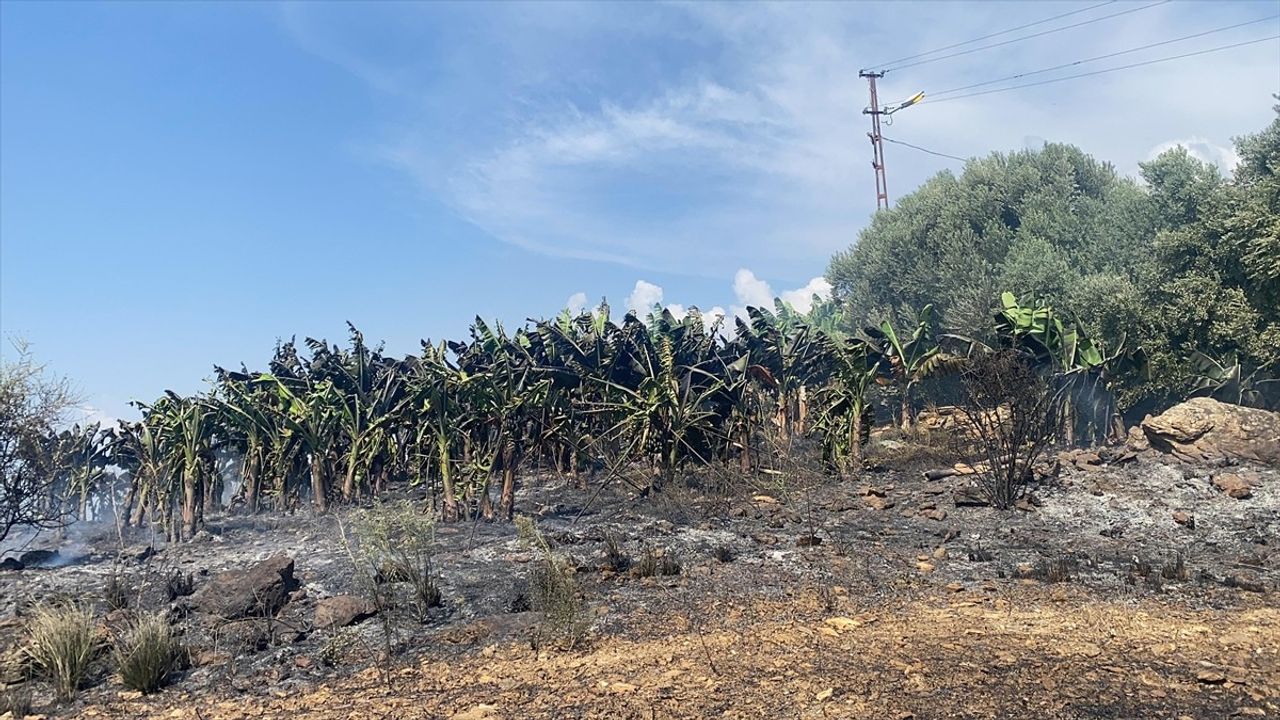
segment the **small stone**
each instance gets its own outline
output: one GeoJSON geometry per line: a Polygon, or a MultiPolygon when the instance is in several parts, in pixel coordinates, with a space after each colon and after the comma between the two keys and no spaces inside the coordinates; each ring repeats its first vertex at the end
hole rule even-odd
{"type": "Polygon", "coordinates": [[[817,701],[821,702],[831,698],[834,693],[834,688],[829,687],[817,693],[816,698],[817,701]]]}
{"type": "Polygon", "coordinates": [[[305,669],[311,667],[313,663],[312,659],[309,656],[302,655],[295,657],[294,662],[296,667],[305,669]]]}
{"type": "Polygon", "coordinates": [[[1194,516],[1184,511],[1177,511],[1172,514],[1173,521],[1180,525],[1188,527],[1190,529],[1194,529],[1195,525],[1194,516]]]}
{"type": "Polygon", "coordinates": [[[1212,478],[1212,485],[1232,498],[1239,499],[1246,499],[1252,497],[1252,484],[1245,475],[1237,473],[1219,473],[1212,478]]]}
{"type": "Polygon", "coordinates": [[[917,563],[917,568],[920,572],[925,574],[932,573],[935,569],[934,563],[926,562],[922,561],[917,563]]]}
{"type": "Polygon", "coordinates": [[[946,510],[940,509],[934,509],[922,513],[923,517],[936,521],[946,520],[947,514],[946,510]]]}
{"type": "Polygon", "coordinates": [[[874,510],[884,510],[894,507],[894,502],[884,499],[883,495],[869,495],[864,498],[864,501],[867,507],[874,510]]]}
{"type": "Polygon", "coordinates": [[[1226,682],[1226,676],[1220,672],[1212,670],[1201,670],[1196,677],[1197,681],[1204,684],[1221,684],[1226,682]]]}
{"type": "Polygon", "coordinates": [[[1100,647],[1095,644],[1090,643],[1086,643],[1079,646],[1080,653],[1086,657],[1098,657],[1102,651],[1100,647]]]}
{"type": "Polygon", "coordinates": [[[944,547],[938,547],[933,551],[932,556],[935,559],[941,560],[947,558],[949,554],[947,549],[944,547]]]}

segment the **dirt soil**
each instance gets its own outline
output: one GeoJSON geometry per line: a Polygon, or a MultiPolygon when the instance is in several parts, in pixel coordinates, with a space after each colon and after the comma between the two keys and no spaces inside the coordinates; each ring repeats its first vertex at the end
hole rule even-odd
{"type": "Polygon", "coordinates": [[[537,557],[506,523],[439,526],[437,559],[446,603],[428,623],[392,622],[394,659],[380,661],[384,624],[376,616],[338,633],[311,627],[316,600],[356,590],[334,516],[219,517],[202,540],[148,554],[146,537],[128,537],[123,554],[113,531],[87,532],[61,548],[63,566],[0,574],[0,652],[19,641],[24,606],[60,594],[99,598],[113,572],[138,588],[136,606],[170,609],[196,663],[167,689],[146,698],[125,690],[103,665],[72,707],[55,708],[42,684],[34,681],[36,711],[54,716],[129,718],[576,718],[1177,718],[1280,717],[1280,471],[1265,467],[1212,468],[1181,464],[1159,455],[1066,465],[1057,482],[1035,489],[1036,503],[1011,512],[954,503],[964,477],[927,481],[899,443],[878,446],[884,468],[849,482],[798,471],[768,477],[737,493],[718,492],[716,478],[695,479],[641,499],[620,483],[599,495],[548,478],[521,491],[519,504],[574,566],[592,630],[577,649],[533,649],[529,640],[539,615],[528,610],[527,576],[537,557]],[[155,578],[174,567],[195,573],[197,589],[211,573],[246,565],[281,551],[292,556],[303,587],[266,627],[216,622],[162,596],[155,578]],[[678,575],[652,578],[608,568],[606,549],[611,542],[633,559],[655,551],[678,561],[678,575]],[[1227,471],[1252,478],[1251,496],[1232,498],[1211,483],[1227,471]]]}

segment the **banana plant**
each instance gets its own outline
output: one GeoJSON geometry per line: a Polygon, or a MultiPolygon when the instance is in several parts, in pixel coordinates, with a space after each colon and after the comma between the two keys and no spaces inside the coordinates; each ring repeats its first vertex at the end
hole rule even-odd
{"type": "Polygon", "coordinates": [[[862,447],[868,439],[874,418],[873,408],[866,402],[867,392],[876,381],[887,358],[873,345],[861,339],[850,338],[843,341],[829,340],[826,355],[830,370],[828,381],[819,391],[816,398],[818,410],[815,428],[822,436],[825,456],[842,476],[862,468],[862,447]]]}
{"type": "Polygon", "coordinates": [[[933,305],[925,306],[917,315],[910,336],[903,341],[889,320],[882,321],[878,327],[868,327],[863,330],[885,361],[880,366],[891,383],[897,386],[900,399],[900,426],[903,431],[911,431],[913,418],[912,407],[912,392],[916,384],[926,379],[953,371],[959,367],[962,359],[942,351],[933,334],[933,305]]]}
{"type": "Polygon", "coordinates": [[[1238,355],[1233,354],[1219,360],[1199,351],[1193,351],[1191,358],[1196,373],[1192,383],[1192,396],[1211,397],[1238,405],[1272,409],[1280,405],[1280,378],[1270,377],[1266,372],[1267,366],[1248,368],[1240,362],[1238,355]]]}

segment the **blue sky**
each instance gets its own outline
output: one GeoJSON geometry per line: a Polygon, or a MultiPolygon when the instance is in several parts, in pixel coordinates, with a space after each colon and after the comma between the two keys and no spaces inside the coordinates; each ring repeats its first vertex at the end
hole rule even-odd
{"type": "MultiPolygon", "coordinates": [[[[128,400],[200,389],[213,364],[262,366],[278,336],[343,338],[347,319],[397,353],[414,352],[421,337],[461,336],[474,314],[513,323],[607,295],[616,309],[650,301],[728,310],[778,294],[807,298],[832,253],[853,242],[875,207],[858,68],[1096,3],[484,4],[28,3],[0,3],[0,335],[27,339],[38,358],[80,383],[95,414],[129,416],[128,400]]],[[[1280,45],[1274,41],[1203,57],[1020,91],[919,106],[899,115],[885,135],[965,158],[1050,140],[1071,142],[1133,174],[1140,161],[1177,142],[1228,168],[1231,137],[1263,127],[1280,84],[1280,45]]],[[[884,79],[882,94],[892,100],[1119,50],[1276,14],[1280,2],[1166,3],[1076,30],[893,73],[884,79]]],[[[1079,68],[1083,71],[1277,34],[1280,21],[1269,21],[1079,68]]],[[[891,197],[958,162],[891,145],[887,150],[891,197]]],[[[1140,6],[1118,2],[1070,21],[1140,6]]]]}

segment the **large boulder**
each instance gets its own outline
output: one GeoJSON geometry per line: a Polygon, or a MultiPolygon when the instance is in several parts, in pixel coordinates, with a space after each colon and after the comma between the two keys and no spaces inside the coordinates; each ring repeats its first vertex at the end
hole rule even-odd
{"type": "Polygon", "coordinates": [[[1280,413],[1228,404],[1209,398],[1194,398],[1174,406],[1158,416],[1145,418],[1141,424],[1142,431],[1153,448],[1187,461],[1222,463],[1233,460],[1245,460],[1273,464],[1280,463],[1280,413]]]}
{"type": "Polygon", "coordinates": [[[192,599],[192,605],[195,609],[227,619],[272,615],[288,601],[289,595],[299,584],[293,575],[294,563],[292,558],[282,554],[273,556],[247,569],[225,571],[213,577],[192,599]]]}

